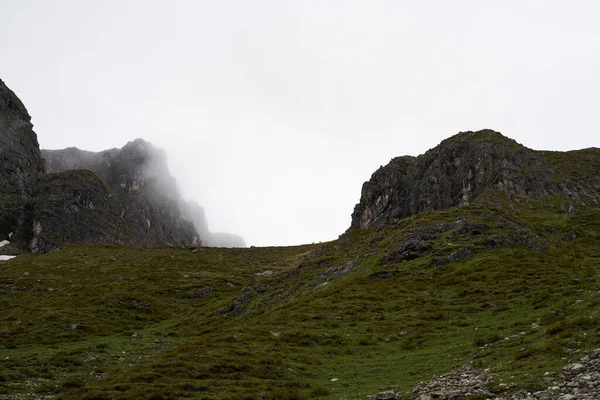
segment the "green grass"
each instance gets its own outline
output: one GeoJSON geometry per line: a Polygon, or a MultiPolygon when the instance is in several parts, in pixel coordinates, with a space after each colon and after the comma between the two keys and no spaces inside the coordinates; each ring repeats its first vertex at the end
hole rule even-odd
{"type": "Polygon", "coordinates": [[[64,399],[184,399],[361,399],[384,388],[397,390],[407,400],[416,383],[450,371],[452,367],[470,363],[488,369],[497,377],[491,389],[501,394],[505,387],[535,389],[546,372],[557,374],[563,366],[600,345],[600,253],[596,247],[600,236],[600,209],[589,206],[571,214],[560,212],[560,200],[544,199],[516,201],[491,195],[470,206],[423,214],[388,224],[378,231],[352,231],[329,243],[292,247],[233,249],[195,248],[140,248],[81,244],[40,256],[23,255],[0,266],[0,392],[12,395],[42,394],[64,399]],[[412,260],[398,263],[386,262],[384,256],[415,236],[431,243],[432,250],[412,260]],[[457,250],[468,247],[472,253],[463,261],[447,262],[457,250]],[[542,240],[546,250],[534,249],[542,240]]]}

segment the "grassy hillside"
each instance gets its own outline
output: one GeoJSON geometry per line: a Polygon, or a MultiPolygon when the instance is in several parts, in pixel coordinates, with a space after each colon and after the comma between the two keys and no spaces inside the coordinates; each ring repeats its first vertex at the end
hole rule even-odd
{"type": "Polygon", "coordinates": [[[600,345],[600,208],[582,204],[564,204],[554,199],[509,199],[490,192],[471,206],[418,215],[388,224],[378,231],[352,231],[329,243],[293,247],[232,249],[198,248],[164,248],[148,249],[112,246],[73,246],[40,256],[23,255],[0,265],[0,392],[20,398],[103,399],[178,398],[213,399],[360,399],[384,389],[394,389],[408,400],[415,384],[465,364],[488,370],[494,377],[488,388],[498,395],[521,388],[532,390],[546,387],[564,366],[600,345]]]}

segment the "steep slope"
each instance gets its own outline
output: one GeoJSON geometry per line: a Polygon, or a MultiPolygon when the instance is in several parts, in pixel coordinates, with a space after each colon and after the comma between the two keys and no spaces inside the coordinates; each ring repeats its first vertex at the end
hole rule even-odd
{"type": "Polygon", "coordinates": [[[165,153],[140,139],[129,143],[120,150],[112,149],[99,154],[69,148],[62,152],[45,152],[48,162],[48,174],[44,174],[44,161],[27,111],[17,96],[0,80],[0,241],[9,239],[16,244],[10,250],[28,249],[35,253],[48,251],[72,242],[96,243],[101,242],[148,246],[167,245],[199,245],[201,242],[192,222],[184,217],[181,207],[183,201],[178,194],[174,179],[168,175],[165,153]]]}
{"type": "Polygon", "coordinates": [[[236,235],[213,233],[209,231],[204,211],[197,203],[185,201],[179,193],[174,179],[169,172],[165,152],[142,139],[137,139],[120,149],[111,149],[96,153],[82,150],[73,147],[61,150],[41,150],[48,172],[55,172],[71,170],[90,170],[96,175],[114,192],[119,204],[117,211],[132,229],[136,237],[143,238],[142,243],[146,245],[200,243],[189,240],[194,235],[191,231],[194,227],[203,245],[219,247],[245,247],[244,239],[236,235]],[[192,229],[189,224],[190,221],[195,225],[192,229]]]}
{"type": "Polygon", "coordinates": [[[25,241],[31,238],[31,203],[36,184],[44,171],[44,166],[40,152],[36,134],[32,129],[31,118],[22,103],[10,89],[0,79],[0,240],[8,239],[10,233],[12,240],[25,241]]]}
{"type": "Polygon", "coordinates": [[[600,149],[589,149],[565,153],[536,151],[524,147],[513,140],[491,130],[474,132],[463,132],[443,141],[440,145],[417,157],[406,156],[396,158],[373,174],[370,180],[363,185],[360,202],[356,206],[352,215],[351,229],[374,229],[396,218],[404,218],[425,211],[443,210],[455,206],[462,206],[472,203],[487,189],[496,188],[508,194],[519,197],[559,196],[582,204],[596,204],[600,195],[600,178],[596,172],[600,169],[600,149]],[[580,169],[576,166],[579,162],[584,163],[587,168],[580,169]]]}
{"type": "Polygon", "coordinates": [[[34,224],[35,237],[31,247],[34,252],[44,252],[51,248],[73,242],[134,244],[146,246],[169,245],[200,245],[201,241],[191,221],[187,219],[181,209],[182,200],[177,190],[174,179],[168,174],[165,152],[140,139],[128,143],[121,149],[113,149],[98,153],[82,151],[75,148],[42,152],[49,173],[42,181],[36,204],[34,224]]]}
{"type": "Polygon", "coordinates": [[[512,200],[500,191],[488,201],[421,214],[384,225],[378,230],[352,230],[331,243],[291,248],[216,249],[212,248],[155,248],[141,252],[136,248],[100,245],[71,246],[42,256],[22,256],[7,262],[0,275],[0,392],[19,398],[53,396],[64,399],[188,398],[201,399],[360,399],[383,390],[394,390],[401,398],[532,399],[527,393],[541,393],[539,399],[559,399],[562,394],[591,394],[598,383],[591,366],[572,369],[590,374],[590,380],[572,381],[571,364],[588,365],[600,345],[599,266],[600,208],[594,206],[570,212],[560,210],[561,199],[549,198],[512,200]],[[460,382],[461,388],[451,387],[449,381],[460,382]],[[455,370],[454,379],[445,375],[455,370]]]}
{"type": "MultiPolygon", "coordinates": [[[[596,148],[574,152],[534,152],[535,159],[520,171],[498,171],[502,185],[485,185],[464,203],[382,222],[374,229],[352,229],[332,243],[286,248],[217,249],[205,248],[161,248],[140,252],[133,248],[114,246],[73,246],[38,257],[25,256],[11,260],[0,276],[0,310],[6,310],[0,321],[0,390],[17,397],[52,396],[67,399],[195,398],[200,399],[359,399],[386,390],[401,399],[473,399],[532,400],[597,399],[600,393],[599,354],[600,212],[596,197],[598,176],[596,148]],[[533,182],[520,176],[533,174],[548,182],[533,182]]],[[[490,137],[473,135],[476,144],[490,137]]]]}
{"type": "Polygon", "coordinates": [[[33,203],[33,237],[29,247],[33,253],[44,253],[73,242],[96,243],[108,243],[137,244],[136,240],[115,211],[110,191],[94,174],[87,170],[45,174],[38,185],[38,191],[33,203]]]}
{"type": "MultiPolygon", "coordinates": [[[[6,399],[176,399],[360,399],[385,389],[401,399],[591,400],[600,398],[600,264],[599,149],[570,152],[532,151],[492,131],[460,133],[421,156],[397,158],[373,175],[354,214],[353,228],[331,243],[282,248],[217,249],[181,246],[144,249],[105,243],[127,243],[155,226],[156,201],[166,207],[173,201],[172,193],[159,193],[160,170],[146,174],[146,142],[132,142],[114,169],[121,150],[110,150],[99,155],[78,152],[77,169],[39,175],[30,168],[34,189],[13,192],[28,207],[36,246],[43,255],[26,254],[0,264],[0,392],[6,399]],[[68,245],[71,234],[103,243],[68,245]]],[[[169,215],[188,219],[181,205],[178,213],[169,215]]]]}

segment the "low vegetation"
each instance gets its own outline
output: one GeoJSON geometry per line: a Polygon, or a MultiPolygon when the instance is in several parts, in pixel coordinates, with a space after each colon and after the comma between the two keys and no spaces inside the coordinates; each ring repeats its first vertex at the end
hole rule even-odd
{"type": "Polygon", "coordinates": [[[391,223],[376,231],[350,231],[333,242],[306,246],[232,249],[202,248],[142,248],[99,245],[74,245],[40,256],[22,255],[0,265],[0,393],[26,398],[86,399],[308,399],[313,398],[360,399],[382,390],[392,389],[408,400],[416,384],[466,364],[489,370],[495,378],[489,389],[498,394],[521,388],[532,390],[545,386],[544,380],[600,345],[600,208],[576,202],[571,209],[555,199],[512,199],[490,192],[470,206],[423,214],[391,223]]]}

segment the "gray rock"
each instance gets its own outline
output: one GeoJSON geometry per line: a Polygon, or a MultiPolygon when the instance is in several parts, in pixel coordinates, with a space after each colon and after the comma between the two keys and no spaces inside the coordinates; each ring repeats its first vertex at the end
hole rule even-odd
{"type": "Polygon", "coordinates": [[[583,364],[579,363],[575,363],[566,367],[566,370],[571,374],[578,374],[584,371],[585,370],[585,366],[583,364]]]}
{"type": "MultiPolygon", "coordinates": [[[[385,166],[380,167],[362,187],[360,202],[354,208],[350,229],[375,229],[392,220],[405,218],[424,211],[433,211],[471,204],[476,199],[487,189],[499,189],[513,197],[539,197],[547,195],[557,195],[567,198],[586,198],[593,202],[599,198],[600,176],[591,177],[579,176],[564,178],[554,178],[556,167],[545,156],[545,152],[531,150],[491,129],[476,132],[462,132],[444,141],[436,147],[417,157],[407,156],[394,158],[385,166]]],[[[530,243],[540,251],[545,247],[540,242],[530,243]]],[[[597,152],[597,148],[580,152],[597,152]]],[[[575,212],[571,205],[566,212],[575,212]]],[[[600,164],[595,169],[600,170],[600,164]]]]}
{"type": "MultiPolygon", "coordinates": [[[[107,206],[112,214],[118,215],[131,234],[129,237],[120,231],[117,242],[149,246],[162,245],[201,245],[216,247],[246,247],[244,239],[237,235],[226,233],[214,233],[209,230],[203,208],[194,202],[187,202],[180,196],[175,183],[168,170],[165,152],[142,139],[137,139],[120,149],[109,149],[98,153],[81,150],[73,147],[60,150],[42,150],[48,172],[57,172],[75,170],[90,170],[107,186],[109,194],[113,201],[107,206]]],[[[115,242],[103,236],[101,242],[115,242]]]]}
{"type": "Polygon", "coordinates": [[[393,391],[385,391],[383,392],[379,392],[379,393],[368,396],[369,400],[392,400],[397,399],[397,394],[393,391]]]}
{"type": "Polygon", "coordinates": [[[111,149],[97,153],[84,151],[74,148],[41,151],[27,111],[17,96],[0,80],[0,241],[8,238],[22,248],[26,246],[34,253],[48,252],[71,242],[128,244],[146,246],[179,245],[201,245],[194,223],[188,217],[187,205],[177,191],[175,180],[169,175],[165,152],[140,139],[128,143],[121,149],[111,149]]]}
{"type": "Polygon", "coordinates": [[[36,134],[32,129],[31,118],[23,104],[13,92],[0,79],[0,240],[8,239],[11,232],[15,232],[11,237],[11,241],[20,243],[29,241],[31,237],[31,220],[32,216],[31,203],[39,179],[44,171],[44,165],[39,148],[36,134]]]}
{"type": "Polygon", "coordinates": [[[129,244],[147,246],[174,245],[200,245],[200,239],[191,220],[185,218],[184,202],[177,190],[175,181],[168,172],[166,153],[142,139],[137,139],[120,149],[112,149],[97,153],[72,148],[42,151],[49,174],[44,177],[36,203],[33,225],[35,234],[31,247],[33,252],[45,252],[69,242],[106,243],[129,244]]]}
{"type": "Polygon", "coordinates": [[[558,400],[575,400],[577,397],[575,395],[569,394],[565,394],[558,397],[558,400]]]}

